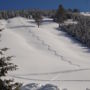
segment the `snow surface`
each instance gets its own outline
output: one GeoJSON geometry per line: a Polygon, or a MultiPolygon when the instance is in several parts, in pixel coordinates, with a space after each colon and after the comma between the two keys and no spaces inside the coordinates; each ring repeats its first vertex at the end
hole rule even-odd
{"type": "Polygon", "coordinates": [[[17,17],[12,19],[6,20],[0,20],[0,26],[4,28],[5,28],[2,33],[1,41],[0,44],[0,48],[6,47],[10,48],[7,52],[6,54],[15,56],[13,59],[13,63],[14,63],[19,66],[18,67],[19,69],[13,72],[11,72],[8,74],[8,78],[13,78],[17,81],[21,82],[25,85],[31,83],[37,83],[44,84],[48,84],[48,83],[56,85],[61,89],[76,90],[85,90],[86,88],[90,88],[90,50],[86,47],[85,47],[75,40],[69,36],[64,32],[60,31],[58,28],[58,24],[51,21],[53,20],[45,18],[44,19],[42,25],[38,28],[35,23],[33,19],[26,19],[21,17],[17,17]]]}
{"type": "Polygon", "coordinates": [[[90,16],[90,12],[81,12],[81,15],[88,16],[90,16]]]}

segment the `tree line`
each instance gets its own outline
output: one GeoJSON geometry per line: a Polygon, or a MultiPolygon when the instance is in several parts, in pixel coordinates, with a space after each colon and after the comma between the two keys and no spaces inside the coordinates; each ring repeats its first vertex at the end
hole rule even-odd
{"type": "Polygon", "coordinates": [[[86,44],[89,48],[90,46],[90,17],[82,16],[78,16],[76,20],[79,22],[77,24],[67,25],[62,26],[62,30],[66,31],[67,33],[74,37],[78,40],[84,44],[86,44]]]}
{"type": "Polygon", "coordinates": [[[38,29],[42,21],[43,16],[44,17],[49,17],[50,18],[54,17],[54,16],[56,12],[56,10],[45,10],[35,9],[32,9],[28,10],[6,10],[0,11],[0,19],[6,19],[6,20],[10,18],[18,17],[19,16],[30,19],[33,18],[35,21],[38,27],[38,29]]]}
{"type": "Polygon", "coordinates": [[[40,12],[39,13],[43,15],[41,16],[52,17],[53,17],[56,11],[57,10],[45,10],[35,9],[31,9],[29,10],[4,10],[0,11],[0,19],[7,19],[19,16],[27,18],[32,18],[33,14],[34,16],[36,12],[40,12]]]}
{"type": "Polygon", "coordinates": [[[54,21],[58,23],[59,24],[59,28],[61,28],[58,30],[62,30],[65,31],[69,34],[74,37],[78,40],[84,44],[86,44],[89,48],[90,46],[90,16],[87,16],[81,15],[79,10],[77,9],[73,9],[75,10],[69,9],[67,10],[61,5],[59,6],[54,18],[54,21]],[[65,21],[69,19],[73,19],[72,20],[77,22],[77,24],[71,24],[65,25],[64,22],[65,21]]]}

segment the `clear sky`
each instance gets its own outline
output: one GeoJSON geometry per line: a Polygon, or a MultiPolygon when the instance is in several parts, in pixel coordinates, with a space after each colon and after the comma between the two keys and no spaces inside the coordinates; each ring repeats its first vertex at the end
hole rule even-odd
{"type": "Polygon", "coordinates": [[[0,10],[4,9],[2,10],[11,9],[26,9],[33,8],[48,9],[56,9],[57,8],[59,4],[63,4],[65,8],[77,8],[81,10],[82,11],[90,11],[90,0],[0,0],[0,10]]]}

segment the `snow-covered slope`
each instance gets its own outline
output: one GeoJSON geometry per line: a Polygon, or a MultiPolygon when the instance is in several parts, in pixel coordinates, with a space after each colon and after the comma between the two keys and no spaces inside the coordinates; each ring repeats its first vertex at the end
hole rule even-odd
{"type": "Polygon", "coordinates": [[[3,23],[3,27],[6,29],[2,32],[1,42],[0,43],[0,48],[5,47],[6,47],[10,48],[7,53],[9,55],[14,55],[15,57],[13,60],[14,63],[18,65],[19,69],[16,71],[12,73],[9,73],[8,76],[9,77],[15,78],[15,80],[21,82],[25,84],[34,83],[39,83],[44,84],[49,83],[57,85],[61,88],[68,88],[68,90],[77,90],[75,89],[81,90],[85,90],[85,88],[90,88],[90,56],[89,49],[83,46],[76,41],[69,37],[65,32],[59,31],[58,30],[58,24],[54,23],[51,19],[44,19],[42,24],[39,29],[37,27],[33,20],[28,20],[24,18],[18,17],[16,18],[10,19],[6,21],[2,20],[0,22],[3,23]]]}

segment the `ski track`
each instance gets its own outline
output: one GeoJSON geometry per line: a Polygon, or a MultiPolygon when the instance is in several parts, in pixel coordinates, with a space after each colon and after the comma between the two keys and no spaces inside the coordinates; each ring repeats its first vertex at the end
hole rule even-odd
{"type": "MultiPolygon", "coordinates": [[[[81,67],[80,66],[79,64],[75,64],[62,55],[57,52],[57,51],[52,48],[51,47],[50,45],[46,44],[47,43],[43,40],[41,40],[39,36],[35,35],[35,33],[30,30],[29,29],[29,33],[33,34],[32,35],[32,37],[34,37],[39,41],[40,41],[43,46],[47,47],[47,50],[54,54],[55,56],[60,58],[60,60],[61,60],[68,63],[69,64],[77,67],[81,67]]],[[[20,22],[24,25],[25,25],[21,19],[20,22]]],[[[25,26],[26,30],[28,30],[27,26],[26,28],[25,26]]]]}
{"type": "Polygon", "coordinates": [[[90,82],[90,80],[57,80],[53,79],[55,80],[47,79],[43,80],[45,79],[32,79],[19,76],[9,75],[10,76],[14,78],[22,79],[32,81],[47,82],[53,82],[51,81],[56,82],[90,82]]]}
{"type": "Polygon", "coordinates": [[[32,76],[35,75],[33,76],[44,75],[51,75],[62,74],[71,73],[75,72],[86,71],[90,70],[90,68],[85,68],[87,69],[80,69],[68,70],[61,71],[53,72],[40,73],[35,73],[23,74],[17,74],[17,76],[32,76]]]}

